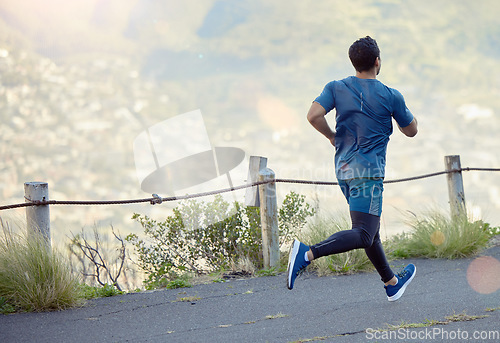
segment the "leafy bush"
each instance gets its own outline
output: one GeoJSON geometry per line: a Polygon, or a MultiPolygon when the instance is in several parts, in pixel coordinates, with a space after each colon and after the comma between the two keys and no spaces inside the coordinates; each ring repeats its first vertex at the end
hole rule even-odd
{"type": "Polygon", "coordinates": [[[263,276],[276,276],[278,272],[275,267],[272,267],[268,269],[262,269],[257,271],[256,273],[257,275],[262,277],[263,276]]]}
{"type": "Polygon", "coordinates": [[[304,227],[307,223],[307,219],[315,214],[315,210],[305,200],[305,196],[292,191],[286,196],[281,207],[278,211],[279,219],[279,226],[280,248],[294,238],[304,227]]]}
{"type": "Polygon", "coordinates": [[[231,261],[248,255],[255,264],[259,260],[260,232],[256,231],[257,225],[251,221],[258,218],[255,214],[255,209],[244,209],[236,202],[232,207],[219,196],[215,198],[214,202],[207,204],[190,201],[182,203],[179,207],[173,209],[173,214],[164,221],[160,222],[146,216],[136,214],[132,217],[141,224],[148,240],[141,239],[135,234],[128,235],[125,239],[134,245],[138,258],[138,266],[145,271],[148,277],[145,284],[162,284],[161,278],[169,280],[177,279],[180,274],[188,272],[198,274],[228,267],[231,261]]]}
{"type": "MultiPolygon", "coordinates": [[[[259,268],[263,265],[261,252],[262,238],[260,226],[260,208],[246,207],[237,202],[230,204],[219,195],[210,203],[191,201],[182,202],[165,221],[157,221],[147,216],[134,214],[133,219],[139,222],[144,229],[145,240],[134,234],[127,235],[126,240],[132,243],[138,256],[138,266],[146,272],[147,278],[144,282],[148,287],[159,287],[166,286],[169,281],[179,278],[181,274],[190,273],[201,274],[229,268],[235,265],[240,261],[245,261],[259,268]]],[[[305,201],[305,197],[292,192],[286,196],[279,213],[279,226],[282,243],[291,237],[293,228],[303,226],[308,216],[315,213],[305,201]]]]}
{"type": "Polygon", "coordinates": [[[84,284],[80,284],[80,296],[85,299],[89,299],[105,297],[109,297],[125,293],[116,289],[113,285],[107,284],[103,284],[105,285],[97,287],[95,286],[91,286],[84,284]]]}
{"type": "MultiPolygon", "coordinates": [[[[346,252],[332,255],[313,260],[309,269],[316,270],[319,276],[333,274],[348,274],[360,271],[365,271],[372,270],[373,266],[365,253],[364,249],[357,249],[346,252]]],[[[339,216],[328,215],[326,216],[317,216],[314,221],[308,223],[304,231],[300,233],[298,239],[307,244],[314,244],[324,240],[333,234],[339,231],[351,229],[351,220],[346,216],[339,216]]]]}
{"type": "Polygon", "coordinates": [[[482,221],[477,221],[471,222],[465,214],[458,216],[451,217],[438,211],[432,211],[425,214],[422,218],[415,216],[407,221],[412,228],[411,233],[403,233],[394,237],[391,243],[394,257],[416,257],[439,258],[447,258],[452,259],[472,256],[483,250],[492,234],[490,226],[482,221]]]}
{"type": "Polygon", "coordinates": [[[494,237],[495,236],[500,235],[500,227],[494,227],[492,226],[488,223],[483,223],[483,226],[486,231],[490,237],[494,237]]]}
{"type": "Polygon", "coordinates": [[[166,286],[167,289],[187,288],[193,287],[192,286],[189,282],[187,275],[186,277],[187,274],[184,275],[167,283],[166,286]]]}
{"type": "MultiPolygon", "coordinates": [[[[1,224],[2,230],[0,237],[0,295],[2,299],[4,310],[7,305],[23,310],[34,311],[57,310],[81,304],[78,288],[78,281],[72,274],[64,259],[58,252],[48,247],[42,236],[37,234],[23,235],[15,234],[3,220],[1,224]]],[[[7,310],[12,309],[7,306],[7,310]]]]}
{"type": "Polygon", "coordinates": [[[7,314],[15,312],[15,310],[14,306],[13,306],[7,302],[7,301],[4,297],[0,297],[0,314],[7,314]]]}

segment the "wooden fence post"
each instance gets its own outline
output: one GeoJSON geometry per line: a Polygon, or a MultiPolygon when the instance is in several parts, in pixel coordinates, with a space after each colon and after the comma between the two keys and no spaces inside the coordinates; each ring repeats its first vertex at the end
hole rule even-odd
{"type": "MultiPolygon", "coordinates": [[[[35,206],[30,206],[26,207],[27,231],[27,235],[37,234],[41,234],[49,247],[51,246],[50,223],[50,216],[49,205],[39,205],[35,206]]],[[[24,185],[26,202],[39,201],[49,201],[48,184],[43,182],[26,182],[24,185]]]]}
{"type": "Polygon", "coordinates": [[[450,207],[452,218],[466,213],[465,195],[464,191],[462,175],[461,168],[460,155],[451,155],[449,156],[445,156],[445,169],[448,173],[447,174],[447,179],[449,198],[450,207]]]}
{"type": "Polygon", "coordinates": [[[262,234],[262,247],[263,251],[264,267],[267,268],[277,267],[279,264],[280,255],[279,248],[279,236],[278,219],[277,206],[276,191],[275,174],[270,168],[264,168],[259,173],[259,181],[270,182],[259,186],[261,220],[262,234]]]}
{"type": "MultiPolygon", "coordinates": [[[[247,184],[252,184],[259,180],[259,172],[263,169],[267,167],[267,158],[258,156],[250,156],[249,163],[249,169],[247,179],[247,184]]],[[[256,186],[246,188],[245,199],[245,206],[254,207],[259,207],[260,205],[258,187],[256,186]]]]}

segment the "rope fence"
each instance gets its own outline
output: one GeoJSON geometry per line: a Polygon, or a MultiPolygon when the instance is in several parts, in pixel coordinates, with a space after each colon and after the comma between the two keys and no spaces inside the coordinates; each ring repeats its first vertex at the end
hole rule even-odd
{"type": "MultiPolygon", "coordinates": [[[[225,193],[239,190],[270,183],[288,183],[329,186],[334,185],[338,185],[338,182],[301,180],[293,179],[284,179],[276,178],[276,179],[264,181],[258,181],[251,183],[234,187],[199,193],[180,196],[161,197],[154,193],[150,198],[124,200],[82,201],[76,201],[40,200],[8,205],[0,206],[0,211],[11,209],[34,206],[47,205],[117,205],[142,203],[159,204],[166,202],[184,200],[225,193]]],[[[443,171],[404,178],[389,180],[384,180],[384,184],[388,184],[405,182],[433,177],[445,174],[455,173],[465,171],[479,171],[500,172],[500,168],[467,168],[460,168],[443,171]]]]}
{"type": "MultiPolygon", "coordinates": [[[[262,240],[262,249],[264,265],[267,269],[279,265],[279,241],[278,210],[276,196],[276,183],[288,183],[329,186],[339,184],[338,182],[285,179],[275,178],[274,172],[267,167],[267,158],[258,156],[250,156],[249,171],[247,184],[239,186],[199,193],[180,196],[162,197],[154,193],[150,198],[123,200],[101,201],[61,201],[49,199],[48,184],[44,182],[25,182],[25,203],[0,206],[0,211],[10,209],[25,207],[28,232],[40,232],[45,240],[48,247],[51,247],[50,220],[50,205],[113,205],[147,203],[153,205],[173,201],[192,199],[212,195],[230,192],[243,189],[248,189],[245,198],[245,206],[260,207],[262,240]]],[[[455,216],[462,213],[466,213],[466,206],[462,175],[462,171],[500,171],[500,168],[461,168],[460,155],[445,156],[445,171],[398,179],[384,180],[386,184],[405,182],[433,177],[446,174],[448,186],[448,191],[451,214],[455,216]]]]}

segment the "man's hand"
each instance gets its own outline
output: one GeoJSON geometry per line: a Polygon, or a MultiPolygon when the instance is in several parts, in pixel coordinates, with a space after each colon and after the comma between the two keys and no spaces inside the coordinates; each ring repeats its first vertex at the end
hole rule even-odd
{"type": "Polygon", "coordinates": [[[335,145],[335,133],[330,127],[327,122],[325,117],[326,115],[326,111],[318,102],[313,102],[311,106],[307,115],[308,120],[313,127],[327,138],[329,139],[332,145],[335,145]]]}

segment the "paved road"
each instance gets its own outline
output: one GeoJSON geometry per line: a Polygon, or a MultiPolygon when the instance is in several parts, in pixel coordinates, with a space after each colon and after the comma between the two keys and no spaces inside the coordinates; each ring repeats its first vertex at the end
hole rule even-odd
{"type": "MultiPolygon", "coordinates": [[[[388,302],[377,273],[366,273],[347,276],[322,277],[306,274],[297,280],[294,291],[286,290],[285,275],[242,279],[196,286],[191,288],[138,293],[93,300],[82,308],[50,313],[26,313],[0,316],[0,342],[262,342],[291,342],[310,341],[333,342],[360,342],[407,341],[437,341],[464,342],[466,337],[472,342],[500,342],[500,289],[487,295],[476,292],[467,282],[467,270],[475,259],[447,260],[410,259],[406,261],[392,263],[397,268],[411,261],[417,266],[417,275],[403,297],[395,303],[388,302]],[[393,325],[427,323],[434,321],[444,322],[433,326],[406,329],[402,327],[393,331],[372,331],[393,325]],[[454,315],[459,321],[451,322],[445,318],[454,315]]],[[[500,246],[489,249],[482,254],[496,259],[480,259],[486,264],[476,278],[482,274],[486,287],[500,283],[500,246]]]]}

